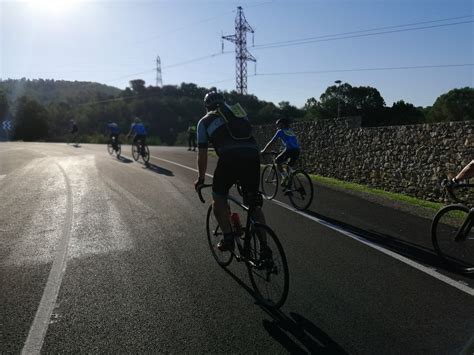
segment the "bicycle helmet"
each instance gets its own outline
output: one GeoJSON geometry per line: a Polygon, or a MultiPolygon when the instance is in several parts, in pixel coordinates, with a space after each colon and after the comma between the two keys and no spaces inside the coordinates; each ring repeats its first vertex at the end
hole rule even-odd
{"type": "Polygon", "coordinates": [[[206,109],[214,110],[219,104],[224,104],[225,100],[223,95],[215,91],[211,91],[206,94],[204,98],[204,102],[206,109]]]}
{"type": "Polygon", "coordinates": [[[135,123],[139,123],[140,121],[141,120],[137,117],[135,117],[134,120],[135,123]]]}

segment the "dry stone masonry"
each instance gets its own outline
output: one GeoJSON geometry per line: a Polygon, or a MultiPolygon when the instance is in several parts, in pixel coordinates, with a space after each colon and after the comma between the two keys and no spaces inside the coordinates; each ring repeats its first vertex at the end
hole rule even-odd
{"type": "MultiPolygon", "coordinates": [[[[474,158],[474,121],[368,128],[361,128],[359,118],[350,118],[294,123],[293,127],[302,147],[300,166],[310,173],[352,182],[433,201],[441,201],[443,196],[439,183],[449,173],[456,173],[466,164],[474,158]]],[[[262,148],[275,132],[275,125],[254,126],[255,137],[262,148]]]]}

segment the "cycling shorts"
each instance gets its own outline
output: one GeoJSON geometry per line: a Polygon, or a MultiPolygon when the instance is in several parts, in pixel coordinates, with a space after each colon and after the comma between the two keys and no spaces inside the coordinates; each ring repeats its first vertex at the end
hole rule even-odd
{"type": "Polygon", "coordinates": [[[288,165],[293,167],[298,159],[300,154],[300,150],[298,149],[289,150],[285,149],[276,157],[275,161],[277,164],[281,164],[287,161],[288,159],[288,165]]]}
{"type": "Polygon", "coordinates": [[[136,142],[140,140],[142,144],[146,144],[146,135],[138,135],[138,134],[134,136],[133,143],[138,143],[136,142]]]}
{"type": "Polygon", "coordinates": [[[243,148],[239,149],[234,149],[226,151],[220,155],[214,174],[212,190],[214,196],[227,197],[230,188],[238,181],[242,188],[244,194],[253,194],[258,193],[260,176],[260,158],[258,150],[250,148],[243,148]]]}

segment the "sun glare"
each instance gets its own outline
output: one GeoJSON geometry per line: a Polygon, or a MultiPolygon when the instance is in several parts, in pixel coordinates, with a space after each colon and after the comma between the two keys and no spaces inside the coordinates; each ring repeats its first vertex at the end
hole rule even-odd
{"type": "Polygon", "coordinates": [[[28,3],[34,11],[38,11],[44,13],[55,15],[62,15],[70,11],[78,2],[78,0],[28,0],[28,3]]]}

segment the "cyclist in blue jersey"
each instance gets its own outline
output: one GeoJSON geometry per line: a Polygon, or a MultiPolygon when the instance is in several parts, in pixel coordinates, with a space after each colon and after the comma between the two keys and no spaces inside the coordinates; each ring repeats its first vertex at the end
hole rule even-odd
{"type": "Polygon", "coordinates": [[[130,130],[126,137],[128,138],[133,132],[134,136],[133,143],[135,143],[139,140],[144,144],[145,144],[147,135],[147,132],[145,127],[141,121],[138,117],[135,117],[134,121],[131,125],[131,129],[130,130]]]}
{"type": "Polygon", "coordinates": [[[110,141],[112,144],[114,150],[118,150],[118,139],[120,132],[121,134],[120,129],[116,123],[109,120],[107,124],[107,130],[109,134],[110,140],[110,141]]]}
{"type": "Polygon", "coordinates": [[[285,185],[287,178],[286,174],[282,168],[282,164],[288,161],[288,165],[293,167],[298,159],[300,154],[300,147],[296,136],[294,132],[290,127],[290,122],[288,118],[277,119],[276,124],[278,129],[276,133],[271,140],[267,143],[265,147],[261,152],[263,155],[265,152],[272,143],[278,139],[282,142],[285,147],[285,149],[276,157],[275,162],[277,164],[277,168],[279,172],[283,177],[282,181],[282,185],[285,185]]]}

